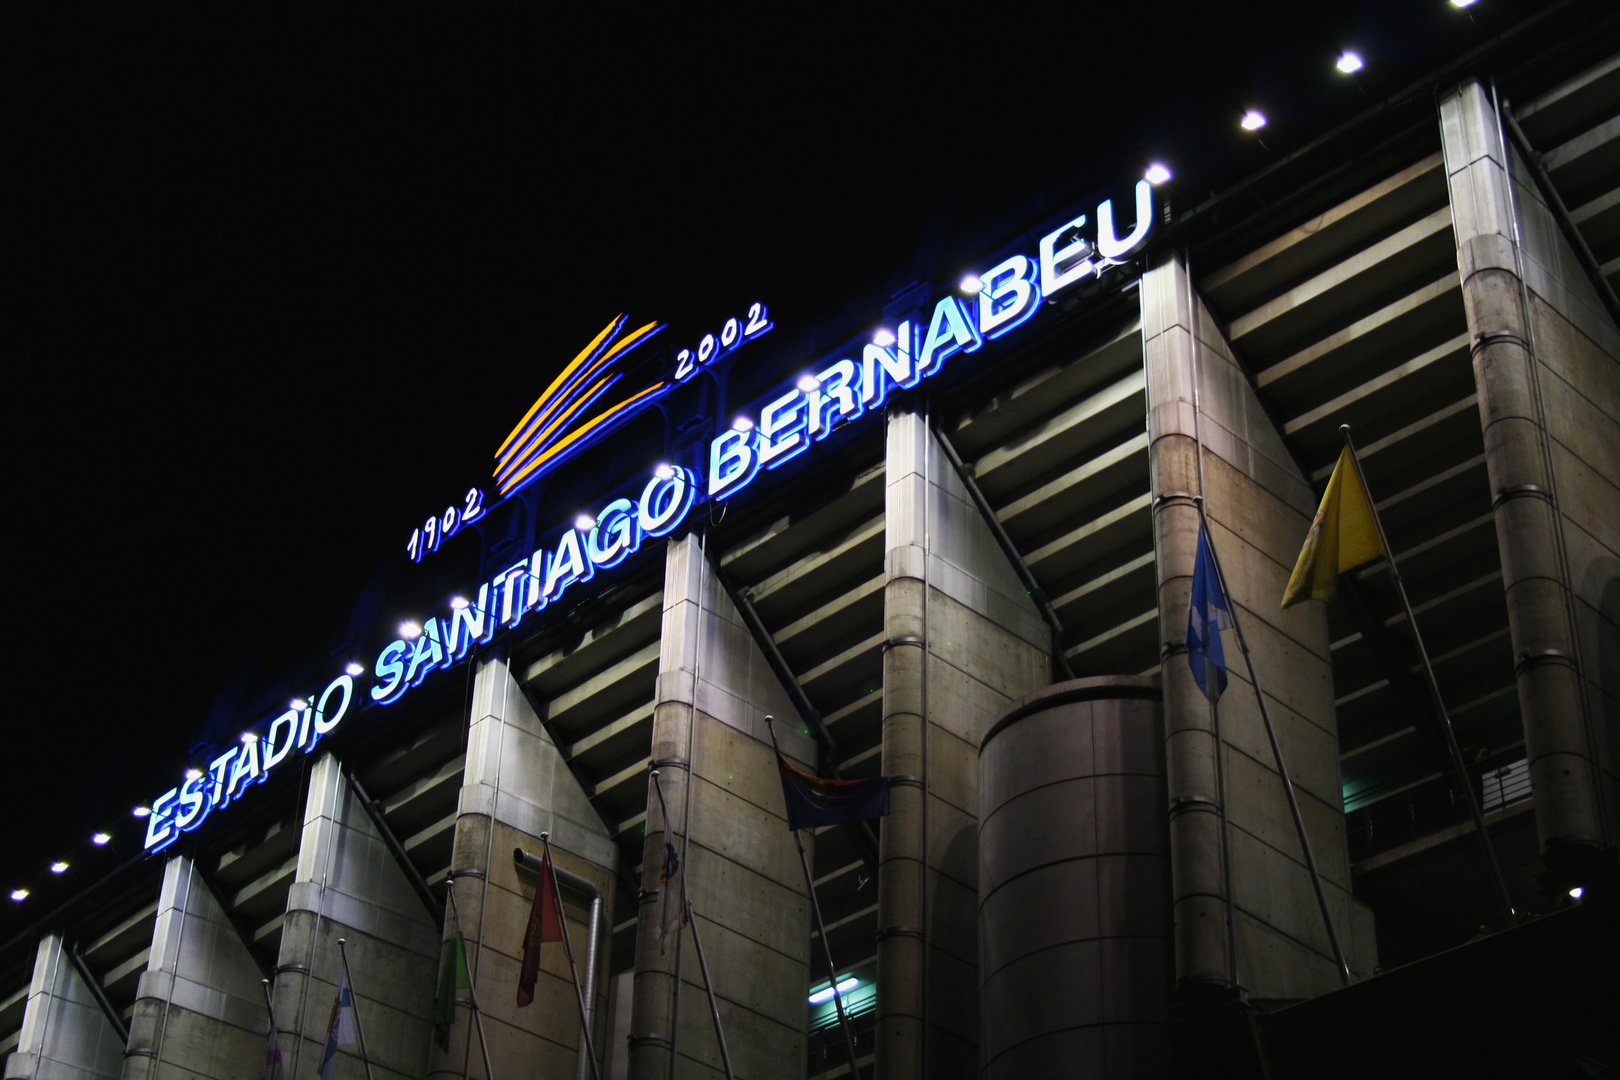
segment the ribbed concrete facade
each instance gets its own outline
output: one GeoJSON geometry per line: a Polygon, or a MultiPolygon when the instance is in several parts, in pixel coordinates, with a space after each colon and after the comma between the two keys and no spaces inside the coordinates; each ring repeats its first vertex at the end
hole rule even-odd
{"type": "MultiPolygon", "coordinates": [[[[1230,686],[1213,707],[1192,681],[1184,645],[1195,541],[1202,520],[1225,570],[1352,978],[1450,948],[1501,917],[1436,718],[1450,718],[1516,908],[1544,912],[1613,870],[1620,815],[1620,341],[1610,304],[1620,270],[1614,118],[1620,62],[1613,58],[1511,107],[1533,154],[1522,153],[1484,82],[1444,86],[1431,119],[1289,202],[1217,231],[1162,204],[1147,246],[1086,290],[1052,296],[1023,327],[950,356],[933,382],[896,392],[739,496],[696,504],[683,526],[431,672],[399,704],[372,705],[158,856],[131,864],[16,948],[0,1003],[6,1077],[258,1076],[269,1032],[266,978],[288,1075],[309,1075],[326,1035],[344,942],[375,1076],[485,1078],[485,1043],[494,1075],[581,1076],[579,1009],[562,946],[546,943],[533,1005],[514,1005],[535,873],[513,857],[543,847],[603,897],[591,1034],[611,1077],[721,1076],[719,1048],[690,928],[671,927],[664,845],[676,847],[737,1077],[849,1076],[844,1035],[814,990],[849,978],[857,1066],[886,1080],[1002,1075],[1028,1056],[1005,974],[1051,948],[1103,952],[1105,912],[1132,905],[1096,882],[1097,927],[1058,883],[1009,912],[1010,879],[1141,855],[1161,912],[1154,986],[1132,981],[1164,1029],[1221,1002],[1274,1010],[1331,993],[1341,980],[1250,677],[1232,632],[1225,637],[1230,686]],[[1141,822],[1144,849],[1070,851],[1009,875],[991,808],[980,799],[980,749],[999,714],[1069,676],[1149,688],[1163,701],[1149,769],[1091,760],[1092,811],[1141,822]],[[1340,600],[1280,609],[1280,596],[1340,447],[1348,423],[1436,671],[1435,703],[1386,568],[1376,563],[1343,576],[1340,600]],[[766,713],[791,760],[824,776],[891,778],[891,815],[868,825],[803,833],[826,928],[818,935],[775,770],[766,713]],[[465,933],[473,992],[461,991],[444,1051],[431,1026],[446,941],[465,933]],[[1106,776],[1152,776],[1163,796],[1099,796],[1106,776]],[[986,910],[1003,926],[1032,919],[1024,954],[979,929],[986,910]]],[[[535,493],[512,501],[458,557],[487,581],[549,537],[562,511],[535,493]]],[[[623,456],[696,461],[697,435],[662,418],[622,435],[623,456]]],[[[687,385],[693,410],[733,409],[765,376],[744,366],[687,385]]],[[[1078,210],[1046,206],[1007,247],[961,254],[980,268],[1027,250],[1078,210]]],[[[926,318],[954,282],[912,284],[884,322],[926,318]]],[[[816,355],[860,357],[873,333],[868,326],[827,328],[816,355]]],[[[1042,852],[1087,812],[1068,804],[1023,828],[1042,852]]],[[[577,962],[587,956],[588,901],[569,889],[561,899],[577,962]]],[[[440,599],[403,586],[364,603],[409,615],[440,599]]],[[[1066,1032],[1128,1022],[1107,990],[1066,1032]]],[[[795,374],[806,358],[760,344],[758,368],[795,374]]],[[[359,1048],[344,1046],[337,1075],[364,1076],[359,1048]]],[[[1120,1035],[1064,1035],[1093,1049],[1120,1035]]]]}

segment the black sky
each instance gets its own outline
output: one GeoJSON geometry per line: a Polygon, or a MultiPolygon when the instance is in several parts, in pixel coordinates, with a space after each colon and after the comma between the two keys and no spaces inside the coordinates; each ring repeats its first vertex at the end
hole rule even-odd
{"type": "MultiPolygon", "coordinates": [[[[1044,8],[761,8],[722,15],[675,12],[495,24],[374,9],[364,20],[99,24],[87,12],[30,38],[31,76],[17,81],[8,249],[15,286],[8,403],[11,686],[3,782],[23,816],[0,881],[52,896],[46,862],[80,850],[93,828],[128,829],[128,806],[160,790],[197,737],[216,693],[243,656],[346,611],[378,562],[398,554],[413,524],[487,475],[489,452],[558,366],[620,310],[696,335],[762,298],[780,326],[804,326],[860,302],[875,313],[909,263],[922,224],[942,193],[995,213],[1037,184],[1082,195],[1161,156],[1178,171],[1176,198],[1193,202],[1272,158],[1235,127],[1245,106],[1269,112],[1272,151],[1300,143],[1484,35],[1444,0],[1393,3],[1050,5],[1044,8]],[[1359,87],[1331,67],[1345,45],[1367,56],[1359,87]]],[[[1530,5],[1482,0],[1472,15],[1489,30],[1507,25],[1530,5]]]]}

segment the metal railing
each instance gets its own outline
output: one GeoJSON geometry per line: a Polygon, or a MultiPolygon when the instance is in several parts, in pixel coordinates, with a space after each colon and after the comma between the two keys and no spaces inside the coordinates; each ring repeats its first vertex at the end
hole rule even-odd
{"type": "MultiPolygon", "coordinates": [[[[1469,819],[1468,804],[1453,775],[1436,775],[1346,814],[1347,839],[1351,861],[1357,861],[1434,833],[1469,819]]],[[[1510,755],[1469,768],[1470,780],[1485,812],[1492,812],[1528,799],[1532,794],[1527,759],[1510,755]]]]}

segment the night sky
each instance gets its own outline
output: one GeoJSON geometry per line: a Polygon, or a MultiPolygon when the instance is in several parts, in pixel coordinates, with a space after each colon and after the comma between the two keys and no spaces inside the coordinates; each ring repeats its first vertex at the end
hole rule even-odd
{"type": "Polygon", "coordinates": [[[732,15],[630,14],[599,23],[422,21],[379,7],[364,20],[101,24],[89,12],[21,42],[34,70],[14,86],[8,241],[14,288],[8,391],[10,653],[4,777],[14,822],[0,884],[32,888],[27,922],[42,915],[85,870],[91,831],[133,832],[129,809],[171,784],[222,686],[243,658],[345,615],[381,560],[399,557],[412,526],[488,476],[491,451],[560,365],[617,313],[670,322],[672,338],[695,338],[760,298],[782,329],[878,310],[909,271],[921,228],[941,198],[998,215],[1034,189],[1084,196],[1162,159],[1178,174],[1168,196],[1188,207],[1516,20],[1533,5],[1486,0],[1465,14],[1438,0],[1384,3],[1049,5],[1045,11],[911,7],[890,16],[809,6],[732,15]],[[1271,116],[1263,147],[1236,122],[1251,105],[1271,116]],[[1347,45],[1368,61],[1355,81],[1332,68],[1347,45]],[[77,859],[72,881],[52,881],[48,862],[77,859]]]}

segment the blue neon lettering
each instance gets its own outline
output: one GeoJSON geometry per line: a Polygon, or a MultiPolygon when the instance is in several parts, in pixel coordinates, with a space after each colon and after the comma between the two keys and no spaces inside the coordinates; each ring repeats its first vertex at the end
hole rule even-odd
{"type": "Polygon", "coordinates": [[[501,623],[508,625],[517,625],[528,605],[517,596],[517,589],[523,584],[530,560],[524,559],[517,562],[495,576],[490,583],[499,589],[501,601],[501,623]]]}
{"type": "Polygon", "coordinates": [[[1059,290],[1096,272],[1096,267],[1089,257],[1094,250],[1090,242],[1077,236],[1060,249],[1056,247],[1059,240],[1079,229],[1088,219],[1084,214],[1045,235],[1039,242],[1039,254],[1041,271],[1040,290],[1044,296],[1050,297],[1059,290]]]}
{"type": "Polygon", "coordinates": [[[247,777],[249,783],[262,781],[263,777],[260,764],[258,741],[255,737],[245,742],[229,772],[229,779],[226,785],[225,796],[227,800],[236,797],[243,778],[247,777]]]}
{"type": "Polygon", "coordinates": [[[616,566],[640,547],[641,535],[636,504],[623,497],[608,503],[598,516],[598,523],[586,537],[587,554],[591,563],[605,569],[616,566]],[[611,536],[611,541],[606,547],[602,547],[602,539],[611,536]]]}
{"type": "MultiPolygon", "coordinates": [[[[346,714],[352,700],[354,685],[352,678],[346,674],[340,674],[323,691],[315,704],[313,725],[314,741],[332,731],[346,714]],[[342,700],[335,710],[328,708],[333,693],[342,690],[342,700]]],[[[429,620],[429,624],[437,631],[436,620],[429,620]]]]}
{"type": "Polygon", "coordinates": [[[653,477],[644,488],[639,501],[638,524],[645,538],[659,538],[673,532],[685,518],[695,500],[696,482],[690,470],[677,465],[669,478],[653,477]]]}
{"type": "Polygon", "coordinates": [[[429,618],[424,622],[422,633],[415,642],[405,674],[405,683],[412,688],[419,685],[430,669],[440,664],[443,658],[442,642],[437,618],[429,618]]]}
{"type": "Polygon", "coordinates": [[[858,372],[854,360],[846,358],[835,362],[816,376],[820,387],[810,393],[807,427],[811,436],[818,440],[826,437],[840,420],[847,422],[858,418],[864,411],[863,403],[857,392],[858,372]]]}
{"type": "Polygon", "coordinates": [[[486,582],[480,586],[476,601],[465,608],[453,610],[450,619],[446,645],[446,656],[443,666],[447,667],[465,658],[474,642],[486,643],[493,636],[493,620],[486,617],[489,586],[486,582]]]}
{"type": "Polygon", "coordinates": [[[568,586],[576,581],[588,580],[593,575],[593,567],[583,554],[578,530],[570,528],[562,534],[545,576],[542,595],[549,602],[557,599],[568,586]]]}
{"type": "Polygon", "coordinates": [[[775,468],[808,448],[810,441],[806,434],[807,411],[803,393],[796,388],[766,405],[761,413],[759,426],[760,440],[759,454],[761,462],[771,468],[775,468]]]}
{"type": "Polygon", "coordinates": [[[174,821],[182,831],[191,831],[205,819],[212,805],[202,788],[208,776],[204,774],[187,780],[180,789],[179,809],[174,821]]]}
{"type": "Polygon", "coordinates": [[[947,296],[940,299],[936,304],[929,328],[916,358],[920,377],[932,376],[939,370],[945,360],[959,352],[974,352],[981,346],[983,340],[978,334],[974,321],[965,316],[956,298],[947,296]]]}
{"type": "Polygon", "coordinates": [[[153,851],[160,850],[173,842],[179,836],[172,826],[172,807],[179,795],[179,789],[174,787],[153,802],[149,815],[144,846],[146,850],[153,851]]]}
{"type": "Polygon", "coordinates": [[[716,499],[727,497],[748,484],[759,471],[760,463],[756,448],[757,437],[754,431],[738,431],[731,428],[714,439],[711,445],[709,477],[709,497],[716,499]]]}
{"type": "Polygon", "coordinates": [[[1035,282],[1036,266],[1024,255],[1014,255],[981,276],[982,287],[978,297],[979,329],[986,339],[995,339],[1023,324],[1037,312],[1041,298],[1040,290],[1035,282]]]}
{"type": "Polygon", "coordinates": [[[226,782],[227,772],[231,762],[241,747],[232,747],[209,764],[208,775],[211,781],[209,792],[211,806],[221,806],[229,801],[226,782]]]}
{"type": "Polygon", "coordinates": [[[409,645],[400,639],[390,642],[379,654],[373,671],[379,682],[370,687],[370,694],[374,701],[386,705],[397,699],[405,690],[404,667],[404,655],[409,649],[409,645]]]}
{"type": "Polygon", "coordinates": [[[266,772],[284,759],[295,745],[299,727],[300,712],[288,710],[270,723],[265,739],[266,744],[263,754],[262,770],[266,772]],[[283,738],[277,739],[277,728],[284,724],[288,730],[283,738]]]}
{"type": "Polygon", "coordinates": [[[1099,221],[1097,247],[1099,255],[1107,259],[1120,259],[1132,253],[1145,239],[1152,222],[1152,186],[1144,179],[1135,184],[1135,222],[1132,232],[1123,239],[1116,238],[1112,199],[1105,201],[1098,208],[1099,221]]]}

